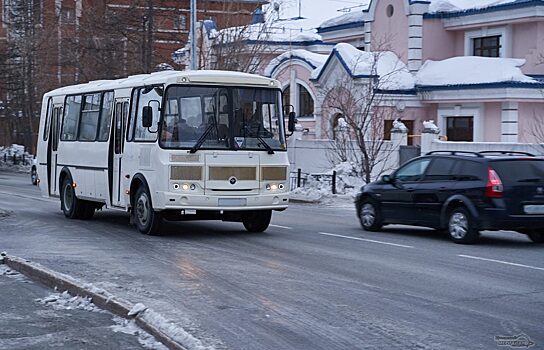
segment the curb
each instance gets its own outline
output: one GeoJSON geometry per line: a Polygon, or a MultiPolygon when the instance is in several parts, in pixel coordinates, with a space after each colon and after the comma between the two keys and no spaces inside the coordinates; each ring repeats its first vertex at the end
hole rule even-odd
{"type": "Polygon", "coordinates": [[[134,305],[128,301],[118,298],[104,290],[82,282],[67,275],[56,272],[36,263],[23,259],[2,253],[0,260],[0,264],[5,264],[11,268],[44,285],[61,292],[67,291],[71,295],[90,298],[93,304],[118,316],[128,320],[134,320],[137,325],[155,338],[170,350],[187,350],[187,348],[174,340],[171,336],[162,331],[158,325],[154,324],[145,318],[145,311],[129,317],[129,313],[134,305]]]}

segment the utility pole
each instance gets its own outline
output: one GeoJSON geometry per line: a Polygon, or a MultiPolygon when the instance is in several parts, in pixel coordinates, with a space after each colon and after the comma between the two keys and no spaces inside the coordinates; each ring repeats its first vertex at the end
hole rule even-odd
{"type": "Polygon", "coordinates": [[[190,68],[192,70],[197,70],[197,57],[196,46],[197,48],[196,41],[196,33],[197,13],[197,9],[196,0],[191,0],[191,10],[190,29],[191,51],[191,58],[190,63],[191,61],[190,68]]]}

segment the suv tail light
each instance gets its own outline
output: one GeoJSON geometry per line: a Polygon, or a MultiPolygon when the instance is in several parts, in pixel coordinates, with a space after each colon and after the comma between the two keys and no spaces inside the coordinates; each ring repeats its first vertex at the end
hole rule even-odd
{"type": "Polygon", "coordinates": [[[485,196],[489,198],[502,198],[503,194],[503,185],[501,180],[497,173],[490,167],[488,169],[488,180],[487,182],[485,196]]]}

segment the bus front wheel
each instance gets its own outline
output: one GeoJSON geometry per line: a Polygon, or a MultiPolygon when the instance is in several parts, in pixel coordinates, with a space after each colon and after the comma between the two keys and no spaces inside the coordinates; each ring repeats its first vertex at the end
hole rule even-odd
{"type": "Polygon", "coordinates": [[[271,219],[272,211],[270,210],[261,210],[257,211],[253,211],[245,213],[242,222],[247,231],[257,233],[264,232],[268,227],[270,223],[271,219]]]}
{"type": "Polygon", "coordinates": [[[61,199],[61,208],[63,212],[66,217],[72,219],[78,219],[81,212],[81,208],[83,204],[76,196],[74,186],[73,188],[72,180],[70,176],[66,176],[62,183],[60,199],[61,199]]]}
{"type": "Polygon", "coordinates": [[[148,235],[160,235],[160,226],[162,219],[161,213],[153,210],[153,208],[149,191],[146,186],[140,186],[137,191],[135,196],[132,210],[133,220],[138,230],[142,233],[148,235]]]}

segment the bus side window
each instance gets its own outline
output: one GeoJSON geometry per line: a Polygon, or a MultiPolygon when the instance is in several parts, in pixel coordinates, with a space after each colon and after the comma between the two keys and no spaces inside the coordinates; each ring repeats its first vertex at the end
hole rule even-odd
{"type": "Polygon", "coordinates": [[[66,98],[65,106],[65,112],[64,119],[62,124],[62,128],[61,141],[72,141],[76,140],[79,124],[79,120],[82,98],[81,94],[77,96],[70,96],[66,98]]]}
{"type": "Polygon", "coordinates": [[[113,92],[105,92],[103,95],[102,110],[101,108],[100,123],[99,128],[98,141],[107,141],[110,131],[111,119],[113,104],[113,92]]]}
{"type": "Polygon", "coordinates": [[[48,135],[49,137],[50,129],[49,131],[52,115],[53,109],[52,102],[52,98],[49,98],[46,113],[46,117],[43,132],[43,140],[46,141],[48,140],[48,135]]]}
{"type": "Polygon", "coordinates": [[[122,117],[123,111],[123,104],[121,103],[116,103],[115,110],[115,119],[114,117],[115,127],[114,131],[115,139],[115,154],[119,154],[122,153],[122,141],[123,137],[122,133],[123,129],[123,121],[122,117]]]}

